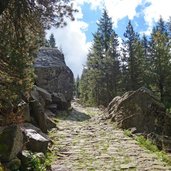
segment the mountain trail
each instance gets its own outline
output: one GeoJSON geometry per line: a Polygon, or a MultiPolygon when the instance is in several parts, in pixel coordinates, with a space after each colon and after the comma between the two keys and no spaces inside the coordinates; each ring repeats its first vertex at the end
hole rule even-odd
{"type": "Polygon", "coordinates": [[[77,103],[73,101],[72,106],[73,108],[69,115],[65,114],[61,114],[58,118],[58,124],[59,129],[54,129],[49,133],[54,143],[51,149],[56,157],[55,161],[52,166],[52,171],[123,171],[171,171],[171,167],[166,164],[158,159],[156,155],[145,149],[139,146],[137,142],[133,139],[125,135],[123,130],[117,129],[114,123],[110,123],[109,121],[100,121],[99,117],[103,112],[96,108],[87,107],[83,107],[77,103]]]}

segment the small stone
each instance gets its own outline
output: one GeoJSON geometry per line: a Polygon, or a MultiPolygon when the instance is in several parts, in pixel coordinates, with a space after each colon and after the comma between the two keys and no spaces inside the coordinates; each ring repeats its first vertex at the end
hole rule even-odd
{"type": "Polygon", "coordinates": [[[131,163],[127,164],[121,164],[120,168],[123,169],[137,168],[136,167],[136,165],[131,163]]]}

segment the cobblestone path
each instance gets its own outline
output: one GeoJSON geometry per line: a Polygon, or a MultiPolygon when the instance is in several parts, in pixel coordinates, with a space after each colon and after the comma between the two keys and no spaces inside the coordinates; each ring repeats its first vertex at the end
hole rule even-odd
{"type": "Polygon", "coordinates": [[[52,167],[52,171],[123,171],[167,171],[171,170],[171,167],[167,166],[164,162],[160,161],[155,154],[153,154],[147,150],[139,146],[137,142],[131,138],[126,136],[123,131],[118,129],[112,123],[100,121],[96,118],[100,115],[100,111],[98,109],[90,108],[83,108],[77,104],[73,104],[74,109],[69,116],[64,116],[60,118],[58,124],[59,130],[53,130],[50,135],[54,142],[53,151],[56,155],[56,160],[52,167]]]}

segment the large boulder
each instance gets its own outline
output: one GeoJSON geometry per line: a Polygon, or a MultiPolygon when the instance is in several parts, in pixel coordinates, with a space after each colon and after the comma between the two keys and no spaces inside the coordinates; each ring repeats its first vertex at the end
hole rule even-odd
{"type": "Polygon", "coordinates": [[[155,97],[152,94],[148,89],[144,88],[141,88],[136,91],[129,92],[125,93],[122,97],[115,97],[109,105],[108,108],[108,117],[110,118],[117,123],[118,127],[126,129],[132,128],[136,128],[136,131],[142,133],[146,133],[146,134],[154,132],[155,133],[161,135],[163,134],[163,127],[165,122],[166,112],[164,105],[155,97]]]}
{"type": "Polygon", "coordinates": [[[20,126],[14,125],[10,125],[12,126],[5,127],[1,127],[0,130],[0,160],[4,162],[7,162],[15,158],[18,153],[22,150],[23,144],[23,136],[21,131],[19,127],[20,126]]]}
{"type": "Polygon", "coordinates": [[[62,93],[64,96],[69,106],[70,103],[72,99],[73,93],[74,82],[73,79],[73,74],[71,70],[70,70],[68,66],[66,66],[64,59],[64,55],[56,48],[41,48],[39,51],[38,55],[35,62],[35,72],[37,76],[36,81],[36,85],[46,90],[50,93],[62,93]]]}

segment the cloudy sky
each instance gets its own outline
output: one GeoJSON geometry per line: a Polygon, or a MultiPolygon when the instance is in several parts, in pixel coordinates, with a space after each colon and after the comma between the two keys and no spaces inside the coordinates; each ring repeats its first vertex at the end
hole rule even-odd
{"type": "Polygon", "coordinates": [[[54,34],[56,41],[58,47],[63,50],[65,57],[66,62],[73,72],[75,76],[81,75],[82,70],[83,66],[86,62],[86,57],[93,38],[92,34],[97,30],[96,23],[101,16],[101,12],[105,6],[110,17],[112,17],[113,23],[113,27],[117,34],[122,38],[129,19],[131,20],[134,27],[135,31],[142,33],[149,34],[153,25],[159,18],[161,15],[166,21],[171,15],[171,0],[73,0],[75,7],[80,11],[75,14],[75,22],[68,22],[68,24],[65,28],[59,29],[55,29],[53,28],[47,32],[47,38],[52,33],[54,34]]]}

